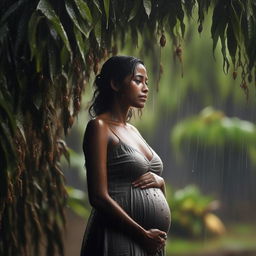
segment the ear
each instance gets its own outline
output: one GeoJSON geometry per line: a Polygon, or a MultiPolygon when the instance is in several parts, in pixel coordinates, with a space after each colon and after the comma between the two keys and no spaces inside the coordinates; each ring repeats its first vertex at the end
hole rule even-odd
{"type": "Polygon", "coordinates": [[[112,79],[110,82],[110,84],[112,89],[116,92],[120,91],[119,90],[119,88],[116,83],[116,81],[115,83],[112,79]]]}

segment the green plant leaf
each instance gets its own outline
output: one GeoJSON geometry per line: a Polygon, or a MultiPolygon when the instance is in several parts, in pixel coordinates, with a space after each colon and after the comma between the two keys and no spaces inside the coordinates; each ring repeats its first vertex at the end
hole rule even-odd
{"type": "Polygon", "coordinates": [[[30,53],[31,59],[35,56],[36,51],[38,50],[37,47],[37,28],[38,24],[42,17],[43,16],[38,15],[38,13],[37,12],[33,12],[29,21],[28,28],[28,40],[30,48],[31,54],[30,53]]]}
{"type": "Polygon", "coordinates": [[[1,122],[0,127],[0,137],[1,143],[3,146],[4,151],[6,156],[7,163],[8,163],[7,167],[9,167],[11,171],[12,170],[16,163],[13,160],[12,162],[13,157],[16,157],[16,152],[14,147],[12,137],[13,139],[13,137],[8,126],[5,123],[1,122]]]}
{"type": "Polygon", "coordinates": [[[1,17],[0,24],[4,23],[5,21],[11,17],[11,15],[13,15],[16,11],[17,10],[25,3],[28,1],[26,0],[20,0],[16,2],[9,7],[8,10],[5,11],[3,16],[1,17]]]}
{"type": "Polygon", "coordinates": [[[7,122],[3,120],[0,121],[5,123],[2,124],[8,124],[11,132],[12,136],[14,136],[16,128],[16,124],[15,117],[11,112],[10,108],[8,104],[2,96],[0,93],[0,108],[2,111],[3,115],[0,117],[5,116],[8,121],[7,122]]]}
{"type": "Polygon", "coordinates": [[[28,23],[30,16],[30,14],[26,9],[22,12],[20,20],[18,22],[16,38],[15,43],[15,52],[17,53],[18,50],[21,44],[25,44],[23,43],[26,42],[26,39],[25,39],[27,35],[28,23]]]}
{"type": "Polygon", "coordinates": [[[75,213],[84,218],[88,218],[89,214],[89,209],[88,209],[85,207],[86,203],[86,194],[82,191],[69,186],[67,187],[68,197],[68,204],[69,206],[75,213]]]}
{"type": "Polygon", "coordinates": [[[91,28],[90,26],[87,26],[83,20],[77,14],[73,4],[71,0],[66,0],[65,2],[65,6],[68,14],[74,23],[75,26],[84,34],[86,38],[88,38],[91,28]]]}
{"type": "Polygon", "coordinates": [[[71,56],[72,56],[72,53],[69,41],[65,30],[59,18],[56,14],[54,10],[50,4],[47,0],[40,0],[40,1],[37,6],[37,10],[40,10],[51,23],[54,28],[59,35],[63,41],[64,44],[68,50],[71,56]]]}
{"type": "Polygon", "coordinates": [[[74,2],[75,2],[78,9],[82,17],[90,23],[88,24],[92,24],[93,20],[92,15],[90,9],[87,4],[87,3],[82,0],[74,0],[74,2]]]}
{"type": "Polygon", "coordinates": [[[143,0],[143,5],[146,13],[148,17],[150,16],[152,7],[151,0],[143,0]]]}
{"type": "Polygon", "coordinates": [[[54,43],[49,41],[49,43],[47,47],[48,57],[48,65],[50,77],[52,82],[54,81],[54,78],[57,73],[57,61],[58,55],[57,57],[55,56],[59,54],[58,53],[55,49],[53,45],[53,44],[54,43]]]}
{"type": "Polygon", "coordinates": [[[95,36],[97,43],[98,41],[99,47],[101,44],[101,37],[102,27],[101,20],[98,20],[98,21],[95,26],[94,29],[95,36]]]}
{"type": "Polygon", "coordinates": [[[177,18],[179,19],[180,23],[181,30],[182,34],[182,37],[184,37],[185,31],[184,16],[184,12],[182,8],[182,6],[180,3],[178,7],[177,5],[177,18]]]}
{"type": "Polygon", "coordinates": [[[133,18],[134,20],[134,18],[137,14],[140,7],[141,2],[140,1],[136,1],[135,0],[134,5],[130,13],[128,20],[128,22],[132,20],[133,18]]]}
{"type": "Polygon", "coordinates": [[[76,42],[79,50],[79,52],[82,58],[84,64],[86,63],[85,58],[85,51],[86,53],[85,47],[84,40],[83,40],[81,32],[77,29],[74,29],[74,33],[76,38],[76,42]]]}
{"type": "Polygon", "coordinates": [[[107,22],[106,25],[106,29],[108,29],[109,17],[110,2],[110,0],[104,0],[104,6],[106,17],[107,22]]]}
{"type": "Polygon", "coordinates": [[[233,30],[232,26],[229,22],[227,30],[227,46],[233,63],[235,66],[236,59],[237,43],[233,30]]]}
{"type": "Polygon", "coordinates": [[[233,3],[233,1],[232,0],[230,8],[231,7],[229,11],[230,11],[230,18],[232,25],[234,34],[236,38],[237,42],[241,42],[242,38],[241,27],[242,12],[240,10],[241,6],[240,5],[238,6],[233,3]],[[240,11],[240,15],[239,13],[240,11]]]}

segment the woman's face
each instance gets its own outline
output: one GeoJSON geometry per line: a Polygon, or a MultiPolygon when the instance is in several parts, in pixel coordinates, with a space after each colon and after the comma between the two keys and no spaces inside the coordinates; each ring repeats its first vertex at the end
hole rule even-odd
{"type": "Polygon", "coordinates": [[[137,64],[136,68],[135,66],[134,74],[130,75],[127,76],[124,80],[123,84],[120,89],[120,95],[122,104],[126,104],[130,107],[143,108],[146,102],[149,89],[148,88],[148,81],[147,72],[145,66],[141,64],[137,64]]]}

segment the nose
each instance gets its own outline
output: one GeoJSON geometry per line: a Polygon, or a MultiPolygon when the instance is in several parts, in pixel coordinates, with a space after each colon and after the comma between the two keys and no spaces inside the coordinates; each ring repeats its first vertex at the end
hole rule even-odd
{"type": "Polygon", "coordinates": [[[143,83],[143,89],[142,87],[143,92],[147,93],[149,90],[149,89],[146,83],[143,83]]]}

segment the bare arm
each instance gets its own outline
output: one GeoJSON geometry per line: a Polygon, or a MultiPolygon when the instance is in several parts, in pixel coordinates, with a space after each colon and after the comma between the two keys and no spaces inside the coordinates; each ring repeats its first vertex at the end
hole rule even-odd
{"type": "Polygon", "coordinates": [[[165,241],[163,238],[166,234],[165,232],[158,230],[146,230],[142,227],[129,216],[116,201],[111,198],[108,192],[107,173],[107,146],[109,138],[108,131],[108,126],[101,120],[94,119],[90,121],[87,126],[84,138],[83,148],[85,154],[87,173],[87,178],[89,199],[91,204],[94,208],[119,222],[121,228],[122,226],[127,234],[137,239],[150,251],[154,252],[160,247],[164,245],[165,241]]]}

